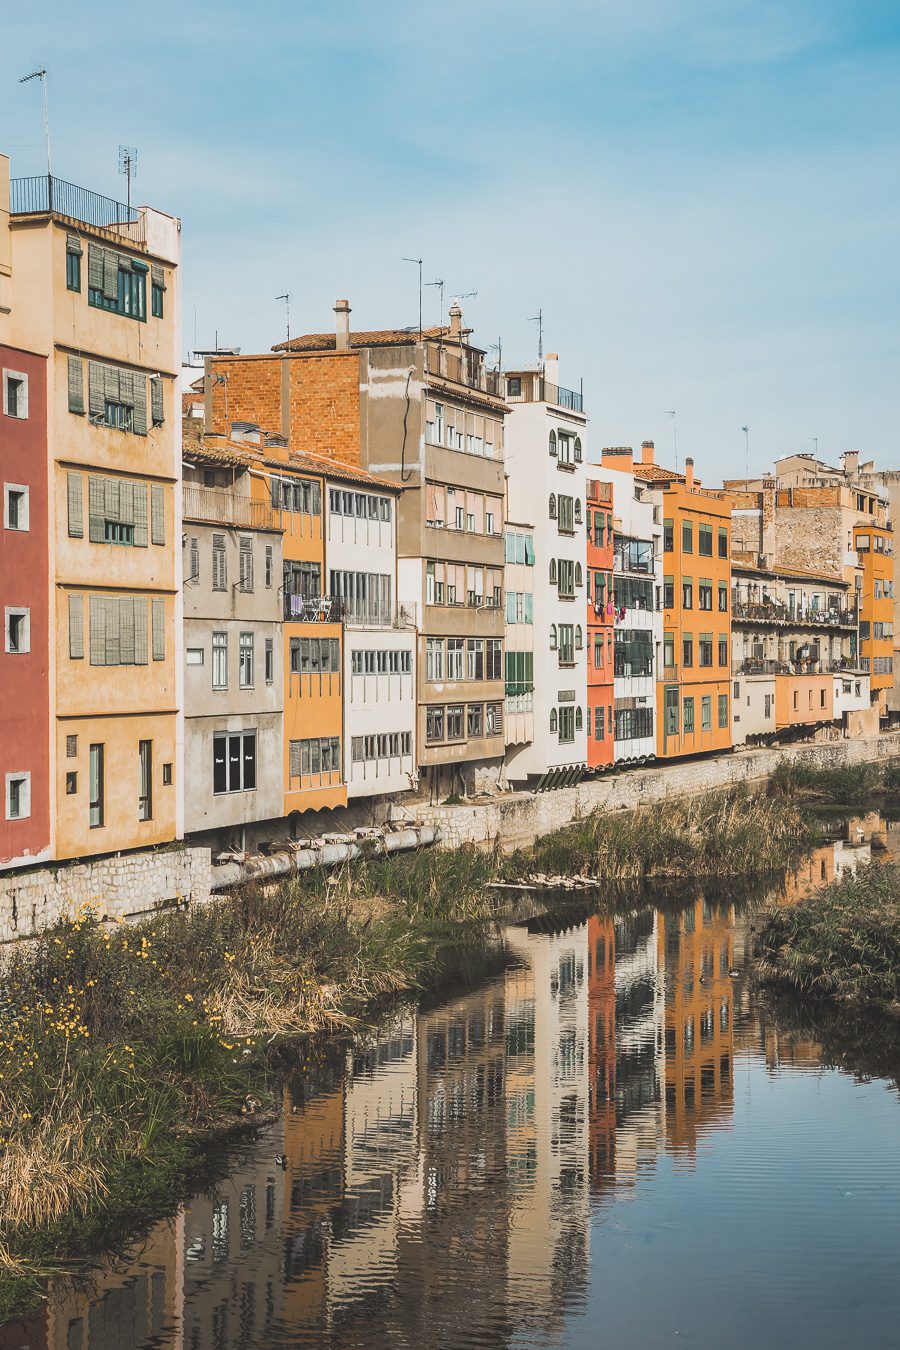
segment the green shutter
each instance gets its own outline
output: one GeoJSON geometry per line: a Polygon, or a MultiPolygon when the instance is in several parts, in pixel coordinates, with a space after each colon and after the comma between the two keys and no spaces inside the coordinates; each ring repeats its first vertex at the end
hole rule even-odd
{"type": "Polygon", "coordinates": [[[134,599],[134,660],[136,665],[148,665],[147,601],[145,597],[141,596],[134,599]]]}
{"type": "Polygon", "coordinates": [[[153,378],[150,383],[151,397],[151,419],[154,426],[161,425],[164,421],[164,398],[163,383],[161,378],[153,378]]]}
{"type": "Polygon", "coordinates": [[[136,374],[133,378],[133,396],[134,400],[133,429],[136,434],[147,436],[147,405],[146,376],[136,374]]]}
{"type": "Polygon", "coordinates": [[[120,512],[120,481],[116,479],[103,479],[104,491],[104,506],[103,511],[104,519],[119,523],[122,519],[120,512]]]}
{"type": "Polygon", "coordinates": [[[122,524],[134,526],[134,501],[136,490],[140,486],[129,480],[122,480],[119,484],[119,520],[122,524]]]}
{"type": "Polygon", "coordinates": [[[152,655],[154,661],[165,660],[165,597],[154,596],[151,601],[152,613],[152,655]]]}
{"type": "Polygon", "coordinates": [[[69,233],[67,236],[66,248],[68,253],[78,256],[82,256],[83,250],[80,239],[77,235],[69,233]]]}
{"type": "Polygon", "coordinates": [[[119,261],[118,255],[115,251],[108,249],[103,249],[102,287],[103,295],[106,300],[114,301],[118,299],[118,283],[119,261]]]}
{"type": "Polygon", "coordinates": [[[67,475],[68,531],[69,536],[75,538],[83,538],[83,490],[82,473],[73,471],[69,471],[67,475]]]}
{"type": "Polygon", "coordinates": [[[101,476],[89,475],[89,538],[91,542],[105,542],[105,481],[101,476]]]}
{"type": "Polygon", "coordinates": [[[80,357],[69,355],[67,359],[68,371],[68,408],[71,413],[84,414],[83,362],[80,357]]]}
{"type": "Polygon", "coordinates": [[[104,264],[104,257],[105,249],[93,243],[88,244],[88,283],[90,288],[102,290],[103,286],[104,264]]]}
{"type": "Polygon", "coordinates": [[[166,289],[165,274],[163,266],[159,264],[151,264],[151,284],[164,290],[166,289]]]}
{"type": "Polygon", "coordinates": [[[105,410],[104,403],[104,368],[100,363],[93,361],[88,361],[89,385],[89,412],[92,417],[98,415],[103,416],[105,410]]]}
{"type": "Polygon", "coordinates": [[[119,664],[126,665],[134,664],[135,654],[135,606],[144,603],[141,597],[135,598],[130,596],[118,597],[119,635],[119,664]]]}
{"type": "Polygon", "coordinates": [[[133,507],[134,517],[134,544],[138,547],[147,547],[148,541],[147,485],[136,483],[134,487],[134,503],[133,507]]]}
{"type": "Polygon", "coordinates": [[[154,545],[165,545],[165,502],[163,486],[154,484],[151,488],[150,504],[151,508],[151,540],[154,545]]]}
{"type": "Polygon", "coordinates": [[[101,365],[103,384],[104,399],[116,403],[120,402],[120,373],[117,367],[109,365],[101,365]]]}
{"type": "Polygon", "coordinates": [[[69,655],[71,659],[83,659],[84,655],[83,610],[83,595],[69,593],[68,599],[69,655]]]}

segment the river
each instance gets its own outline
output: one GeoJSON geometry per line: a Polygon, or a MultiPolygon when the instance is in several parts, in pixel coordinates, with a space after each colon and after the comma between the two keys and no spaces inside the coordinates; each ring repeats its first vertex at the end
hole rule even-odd
{"type": "MultiPolygon", "coordinates": [[[[61,1350],[244,1350],[283,1347],[433,1347],[696,1348],[895,1347],[900,1339],[900,1122],[898,1033],[886,1027],[873,1043],[832,1018],[758,996],[746,976],[755,917],[760,902],[709,886],[663,904],[653,895],[634,896],[616,912],[557,922],[541,918],[499,926],[487,970],[396,1014],[363,1042],[322,1046],[291,1073],[278,1123],[234,1152],[221,1179],[155,1227],[128,1254],[97,1267],[89,1284],[57,1281],[38,1315],[0,1329],[0,1349],[61,1350]]],[[[894,853],[896,827],[870,815],[841,822],[777,895],[784,905],[869,858],[873,840],[894,853]]]]}

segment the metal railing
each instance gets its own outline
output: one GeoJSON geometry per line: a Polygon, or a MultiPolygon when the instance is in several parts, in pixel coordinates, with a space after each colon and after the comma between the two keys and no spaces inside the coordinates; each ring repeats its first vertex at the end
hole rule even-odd
{"type": "Polygon", "coordinates": [[[146,222],[144,212],[51,175],[46,174],[10,180],[10,210],[12,215],[53,213],[87,225],[112,231],[136,243],[146,243],[146,222]]]}
{"type": "Polygon", "coordinates": [[[746,658],[732,664],[733,675],[812,675],[835,674],[859,670],[859,663],[846,658],[835,660],[817,660],[811,659],[792,661],[794,662],[759,658],[746,658]]]}
{"type": "Polygon", "coordinates": [[[733,618],[758,622],[803,624],[813,626],[844,627],[856,627],[858,613],[854,610],[841,610],[830,608],[818,610],[806,609],[771,603],[745,602],[732,599],[732,612],[733,618]]]}
{"type": "Polygon", "coordinates": [[[273,529],[281,528],[281,511],[275,511],[264,502],[226,492],[197,485],[185,484],[183,488],[183,516],[185,520],[194,520],[242,528],[273,529]]]}
{"type": "Polygon", "coordinates": [[[340,622],[344,617],[345,609],[343,601],[336,597],[326,596],[306,598],[298,595],[284,594],[283,599],[284,620],[295,622],[340,622]]]}
{"type": "Polygon", "coordinates": [[[504,391],[501,384],[501,396],[509,403],[547,402],[563,409],[580,413],[584,412],[583,394],[553,383],[537,373],[527,374],[522,376],[506,377],[504,391]]]}

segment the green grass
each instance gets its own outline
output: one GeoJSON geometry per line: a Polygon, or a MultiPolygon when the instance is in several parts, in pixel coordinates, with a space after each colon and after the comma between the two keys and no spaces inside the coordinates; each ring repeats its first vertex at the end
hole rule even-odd
{"type": "Polygon", "coordinates": [[[830,769],[818,769],[791,762],[782,762],[768,781],[766,790],[769,796],[790,801],[805,799],[809,801],[822,800],[831,805],[852,805],[874,794],[897,792],[900,788],[900,765],[894,762],[885,764],[865,763],[830,769]]]}

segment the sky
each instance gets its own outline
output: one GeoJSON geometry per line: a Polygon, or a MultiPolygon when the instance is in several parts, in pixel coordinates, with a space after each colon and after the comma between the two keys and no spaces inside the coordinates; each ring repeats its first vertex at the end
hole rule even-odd
{"type": "MultiPolygon", "coordinates": [[[[184,349],[219,344],[264,351],[285,334],[284,292],[290,292],[292,333],[330,330],[336,298],[350,299],[354,328],[401,327],[418,322],[418,274],[403,257],[422,257],[425,282],[443,279],[445,308],[457,294],[480,347],[501,343],[507,369],[537,361],[537,311],[543,314],[544,350],[560,353],[560,383],[585,390],[590,460],[605,446],[655,441],[659,463],[693,454],[698,475],[709,483],[744,472],[748,425],[751,472],[760,473],[780,454],[814,450],[830,461],[851,447],[897,468],[900,188],[900,8],[886,0],[457,0],[441,5],[403,0],[156,0],[152,7],[88,0],[82,5],[8,2],[0,51],[0,149],[11,155],[13,177],[46,169],[39,84],[17,81],[40,64],[48,68],[52,163],[56,175],[110,196],[125,196],[116,160],[120,142],[139,150],[135,197],[183,219],[184,349]]],[[[439,289],[425,286],[425,324],[439,320],[439,289]]]]}

